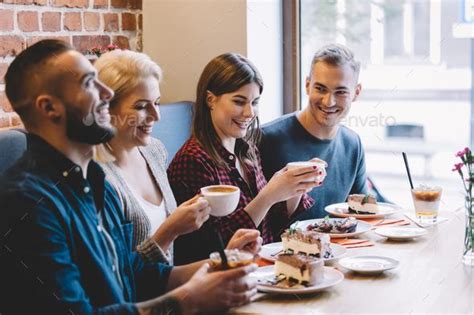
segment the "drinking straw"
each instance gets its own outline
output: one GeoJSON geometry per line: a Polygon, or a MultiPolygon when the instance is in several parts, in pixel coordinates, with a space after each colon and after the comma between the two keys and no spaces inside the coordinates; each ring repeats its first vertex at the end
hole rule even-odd
{"type": "Polygon", "coordinates": [[[217,236],[218,244],[218,251],[221,258],[221,261],[222,269],[225,270],[229,268],[227,259],[224,248],[225,248],[224,245],[222,237],[219,231],[217,230],[215,230],[217,236]]]}
{"type": "Polygon", "coordinates": [[[403,157],[407,173],[411,189],[413,189],[414,188],[410,171],[408,162],[406,153],[404,152],[402,152],[403,157]]]}

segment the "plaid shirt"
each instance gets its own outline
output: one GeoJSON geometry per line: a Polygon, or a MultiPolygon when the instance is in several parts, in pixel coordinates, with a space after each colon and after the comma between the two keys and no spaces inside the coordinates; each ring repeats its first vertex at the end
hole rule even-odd
{"type": "MultiPolygon", "coordinates": [[[[199,192],[201,187],[220,184],[237,186],[242,191],[237,209],[229,215],[224,217],[211,217],[198,231],[179,237],[175,244],[175,263],[180,264],[207,258],[210,252],[217,250],[216,236],[214,231],[219,230],[226,244],[238,228],[260,229],[264,244],[278,240],[283,230],[287,228],[293,217],[312,206],[314,202],[309,196],[305,194],[296,211],[289,218],[285,202],[277,203],[270,209],[259,226],[257,227],[252,219],[244,209],[257,195],[267,183],[261,168],[260,157],[256,165],[250,166],[251,172],[247,172],[248,184],[242,177],[236,167],[236,156],[225,149],[220,142],[216,142],[216,148],[219,155],[226,161],[229,168],[219,166],[210,155],[206,153],[195,138],[190,138],[175,156],[168,169],[168,178],[176,199],[179,204],[191,198],[199,192]]],[[[248,145],[242,140],[237,140],[236,145],[248,145]]]]}

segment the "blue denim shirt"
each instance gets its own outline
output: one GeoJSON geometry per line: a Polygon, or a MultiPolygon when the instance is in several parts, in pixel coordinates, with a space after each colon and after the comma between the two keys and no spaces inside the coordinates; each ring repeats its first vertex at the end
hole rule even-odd
{"type": "Polygon", "coordinates": [[[138,314],[133,302],[155,297],[164,293],[171,267],[160,264],[148,265],[131,249],[132,225],[125,221],[117,195],[110,184],[106,182],[102,169],[93,161],[89,162],[86,180],[80,168],[38,136],[29,134],[27,139],[28,147],[23,157],[3,177],[0,182],[0,313],[97,314],[138,314]],[[107,231],[113,240],[119,269],[114,268],[114,256],[102,230],[107,231]],[[102,224],[98,223],[102,214],[102,224]]]}

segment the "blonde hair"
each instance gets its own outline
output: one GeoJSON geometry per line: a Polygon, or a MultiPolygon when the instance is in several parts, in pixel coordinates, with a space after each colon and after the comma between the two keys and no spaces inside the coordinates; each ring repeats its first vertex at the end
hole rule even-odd
{"type": "MultiPolygon", "coordinates": [[[[114,91],[114,96],[110,103],[110,108],[114,108],[124,97],[132,92],[143,79],[150,77],[155,77],[160,83],[162,78],[162,71],[158,64],[156,63],[146,54],[129,50],[121,50],[117,49],[106,53],[96,60],[94,64],[98,72],[98,79],[114,91]]],[[[107,144],[98,144],[94,150],[94,160],[105,163],[116,160],[111,151],[111,147],[107,144]]]]}

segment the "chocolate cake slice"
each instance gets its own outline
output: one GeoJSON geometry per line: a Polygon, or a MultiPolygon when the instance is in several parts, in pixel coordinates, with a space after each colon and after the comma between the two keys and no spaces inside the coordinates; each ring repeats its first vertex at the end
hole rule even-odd
{"type": "Polygon", "coordinates": [[[332,257],[332,253],[330,245],[330,238],[328,235],[320,233],[313,231],[304,231],[297,229],[287,229],[281,236],[282,239],[283,249],[284,252],[289,252],[297,254],[302,253],[308,255],[312,255],[319,258],[328,258],[332,257]]]}
{"type": "Polygon", "coordinates": [[[375,197],[369,194],[368,195],[358,194],[353,194],[348,196],[348,209],[349,213],[364,214],[378,214],[379,210],[375,197]]]}
{"type": "Polygon", "coordinates": [[[275,274],[277,277],[283,275],[289,281],[293,281],[305,285],[313,285],[323,282],[324,274],[323,268],[324,264],[323,260],[312,256],[297,254],[291,254],[285,253],[280,255],[279,255],[275,263],[275,274]]]}

